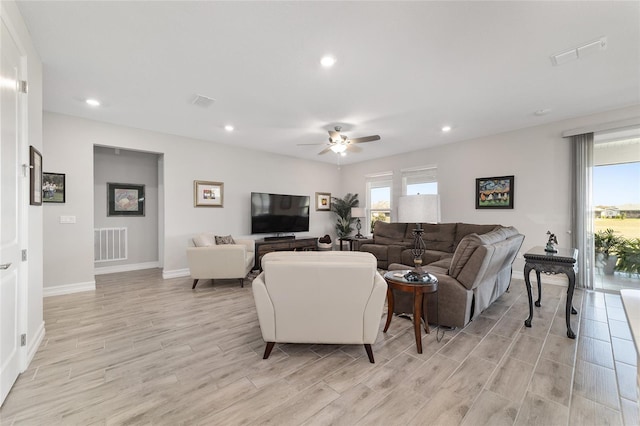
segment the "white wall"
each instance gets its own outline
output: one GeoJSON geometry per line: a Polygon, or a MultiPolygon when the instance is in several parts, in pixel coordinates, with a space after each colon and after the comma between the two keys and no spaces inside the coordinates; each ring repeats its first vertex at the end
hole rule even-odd
{"type": "Polygon", "coordinates": [[[158,183],[159,175],[157,154],[118,149],[102,147],[94,147],[94,228],[126,227],[128,239],[127,260],[120,261],[98,262],[94,265],[106,272],[113,272],[123,270],[129,270],[138,264],[139,269],[158,266],[158,183]],[[122,183],[144,185],[144,216],[107,216],[107,183],[122,183]],[[130,268],[117,268],[126,264],[130,268]]]}
{"type": "MultiPolygon", "coordinates": [[[[29,206],[29,182],[27,176],[22,182],[24,188],[23,197],[27,217],[24,232],[24,248],[28,253],[28,259],[26,267],[26,290],[20,293],[26,296],[22,307],[26,312],[24,320],[27,324],[22,329],[27,335],[27,361],[34,355],[44,334],[42,294],[43,290],[43,244],[42,240],[43,232],[43,206],[29,206]]],[[[22,77],[28,81],[27,108],[27,137],[22,146],[22,164],[28,164],[28,150],[30,144],[44,154],[42,134],[42,63],[32,43],[27,29],[18,8],[13,1],[3,0],[0,4],[0,13],[17,43],[26,64],[27,75],[22,77]]],[[[46,156],[43,162],[46,166],[46,156]]],[[[21,325],[24,318],[20,318],[21,325]]]]}
{"type": "MultiPolygon", "coordinates": [[[[429,165],[438,165],[438,188],[441,199],[442,222],[459,222],[512,225],[525,235],[522,252],[547,242],[547,230],[556,234],[561,246],[570,245],[571,213],[571,175],[570,140],[561,137],[563,131],[596,123],[604,123],[640,116],[640,107],[632,107],[606,113],[559,122],[452,144],[442,145],[429,149],[351,165],[343,166],[341,173],[343,192],[359,193],[364,201],[366,192],[365,175],[385,171],[394,171],[393,205],[397,205],[397,200],[401,193],[401,169],[429,165]],[[515,175],[514,210],[475,210],[475,178],[499,176],[515,175]]],[[[514,266],[514,270],[522,272],[523,262],[519,259],[514,266]]],[[[396,212],[394,208],[392,219],[396,212]]]]}
{"type": "MultiPolygon", "coordinates": [[[[200,232],[209,231],[223,235],[246,236],[250,233],[250,195],[251,191],[310,195],[313,199],[315,192],[328,192],[341,197],[339,174],[336,166],[234,147],[230,145],[220,144],[113,125],[45,111],[44,118],[44,130],[46,137],[46,169],[66,173],[67,203],[59,205],[60,211],[45,209],[44,264],[45,288],[75,286],[79,289],[88,287],[94,282],[93,267],[93,228],[94,222],[93,145],[106,146],[163,154],[164,170],[164,201],[160,196],[160,222],[164,224],[163,253],[164,276],[179,276],[187,273],[186,248],[192,236],[200,232]],[[224,183],[224,208],[194,207],[193,180],[218,181],[224,183]],[[61,214],[77,216],[77,224],[63,225],[58,223],[61,214]]],[[[334,218],[330,212],[317,212],[311,207],[310,232],[297,235],[321,236],[327,234],[333,235],[334,218]]],[[[241,132],[235,132],[231,137],[242,138],[241,132]]]]}

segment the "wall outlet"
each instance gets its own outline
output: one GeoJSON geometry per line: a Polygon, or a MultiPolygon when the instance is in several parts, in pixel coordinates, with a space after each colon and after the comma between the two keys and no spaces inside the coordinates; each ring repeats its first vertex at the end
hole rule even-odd
{"type": "Polygon", "coordinates": [[[76,216],[60,216],[60,223],[63,224],[72,224],[76,223],[76,216]]]}

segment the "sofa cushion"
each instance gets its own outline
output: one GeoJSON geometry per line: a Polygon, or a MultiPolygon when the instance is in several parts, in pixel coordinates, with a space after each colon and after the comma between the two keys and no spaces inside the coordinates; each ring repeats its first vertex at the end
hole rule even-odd
{"type": "Polygon", "coordinates": [[[507,238],[507,231],[500,227],[494,230],[478,236],[480,240],[482,245],[494,244],[504,240],[507,238]]]}
{"type": "Polygon", "coordinates": [[[453,253],[454,249],[454,239],[456,228],[456,223],[443,223],[441,224],[423,224],[424,233],[423,234],[423,239],[427,249],[446,252],[453,253]]]}
{"type": "Polygon", "coordinates": [[[449,275],[453,278],[457,278],[460,273],[477,248],[484,243],[476,233],[472,233],[463,238],[458,245],[451,261],[449,268],[449,275]]]}
{"type": "Polygon", "coordinates": [[[461,240],[467,235],[474,233],[479,235],[484,234],[493,230],[499,227],[499,225],[489,224],[488,225],[480,224],[457,223],[456,229],[456,233],[454,243],[454,249],[458,245],[461,240]]]}
{"type": "Polygon", "coordinates": [[[403,241],[403,239],[407,225],[406,223],[388,223],[379,221],[375,223],[374,234],[374,239],[376,244],[397,244],[403,241]]]}
{"type": "Polygon", "coordinates": [[[215,240],[213,234],[210,234],[204,233],[199,235],[198,235],[192,239],[193,242],[195,247],[207,247],[216,245],[215,240]]]}
{"type": "Polygon", "coordinates": [[[215,241],[216,245],[233,244],[235,244],[235,242],[231,235],[226,235],[228,236],[215,236],[215,241]]]}

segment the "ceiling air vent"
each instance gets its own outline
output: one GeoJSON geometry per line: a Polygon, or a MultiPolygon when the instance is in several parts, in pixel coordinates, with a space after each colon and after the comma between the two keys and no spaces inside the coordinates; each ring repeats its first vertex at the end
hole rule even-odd
{"type": "Polygon", "coordinates": [[[196,94],[193,100],[192,99],[192,104],[203,108],[207,108],[212,105],[215,101],[215,99],[202,95],[196,94]]]}
{"type": "Polygon", "coordinates": [[[551,56],[551,61],[554,66],[561,65],[572,60],[576,60],[595,52],[606,49],[607,45],[607,37],[602,37],[597,40],[585,44],[551,56]]]}

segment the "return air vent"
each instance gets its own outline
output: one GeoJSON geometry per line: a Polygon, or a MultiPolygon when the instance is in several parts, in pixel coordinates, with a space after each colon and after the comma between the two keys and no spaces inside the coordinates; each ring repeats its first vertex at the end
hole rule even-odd
{"type": "Polygon", "coordinates": [[[203,108],[207,108],[212,105],[215,101],[215,99],[202,95],[196,94],[193,100],[192,99],[192,104],[203,108]]]}
{"type": "Polygon", "coordinates": [[[607,45],[607,37],[602,37],[596,40],[551,56],[551,61],[554,66],[561,65],[572,60],[576,60],[595,52],[606,49],[607,45]]]}

